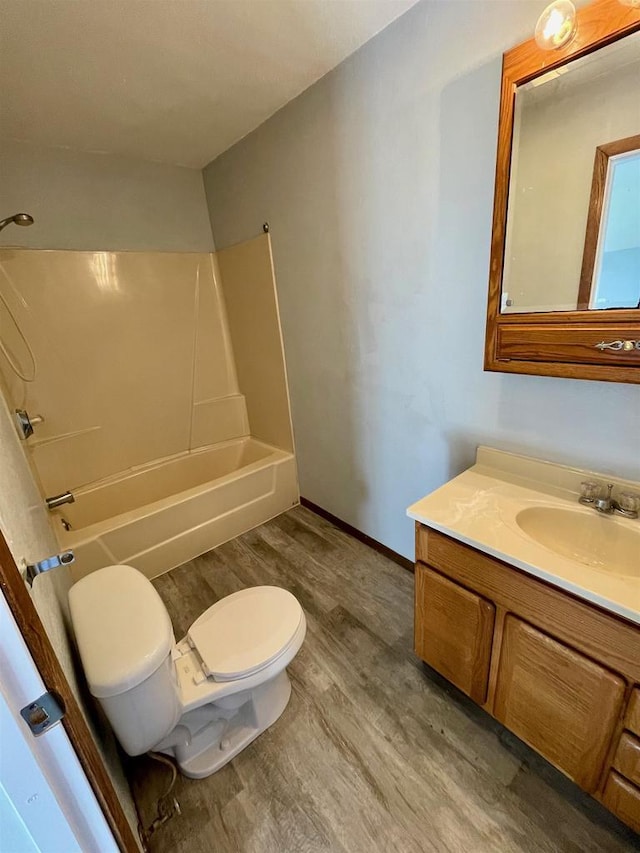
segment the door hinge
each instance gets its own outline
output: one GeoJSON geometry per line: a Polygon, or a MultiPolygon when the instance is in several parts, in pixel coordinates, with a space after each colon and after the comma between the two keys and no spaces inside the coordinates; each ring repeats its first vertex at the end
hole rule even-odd
{"type": "Polygon", "coordinates": [[[57,724],[64,717],[65,711],[62,701],[52,693],[46,692],[40,697],[20,710],[20,714],[26,722],[34,736],[40,736],[57,724]]]}

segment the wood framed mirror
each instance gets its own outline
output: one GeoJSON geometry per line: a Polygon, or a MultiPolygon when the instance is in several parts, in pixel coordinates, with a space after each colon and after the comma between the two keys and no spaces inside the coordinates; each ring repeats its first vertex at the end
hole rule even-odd
{"type": "Polygon", "coordinates": [[[577,31],[567,45],[555,50],[541,50],[533,39],[504,53],[498,139],[485,356],[485,370],[634,383],[640,383],[640,96],[640,8],[627,7],[617,0],[597,0],[577,11],[577,31]]]}

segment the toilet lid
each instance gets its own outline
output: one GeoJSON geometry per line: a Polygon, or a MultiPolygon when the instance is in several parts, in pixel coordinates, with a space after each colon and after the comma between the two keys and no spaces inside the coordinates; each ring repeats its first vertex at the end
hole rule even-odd
{"type": "Polygon", "coordinates": [[[296,598],[286,590],[270,586],[261,586],[247,589],[229,595],[210,607],[193,623],[188,633],[189,641],[197,650],[209,675],[220,681],[232,680],[245,677],[265,667],[282,654],[294,637],[302,618],[302,609],[296,598]]]}

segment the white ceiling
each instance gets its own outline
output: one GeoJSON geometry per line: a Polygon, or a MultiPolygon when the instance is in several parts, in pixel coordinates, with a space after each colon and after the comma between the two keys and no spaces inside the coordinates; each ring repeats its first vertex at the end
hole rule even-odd
{"type": "Polygon", "coordinates": [[[7,138],[86,151],[99,151],[200,168],[243,137],[413,5],[417,0],[0,0],[0,133],[7,138]]]}

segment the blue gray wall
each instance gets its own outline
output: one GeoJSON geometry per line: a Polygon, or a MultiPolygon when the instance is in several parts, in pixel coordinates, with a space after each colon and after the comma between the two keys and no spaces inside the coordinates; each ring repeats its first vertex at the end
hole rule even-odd
{"type": "Polygon", "coordinates": [[[214,249],[201,172],[199,170],[100,153],[75,151],[1,140],[0,145],[0,218],[22,211],[32,214],[36,222],[30,227],[9,226],[0,235],[0,245],[53,249],[132,251],[183,251],[208,252],[214,249]]]}
{"type": "Polygon", "coordinates": [[[412,525],[404,516],[406,506],[472,463],[478,442],[640,478],[640,390],[637,386],[484,373],[482,368],[501,62],[502,52],[530,35],[545,0],[422,2],[205,169],[205,180],[216,246],[222,248],[258,233],[264,220],[270,221],[290,382],[302,494],[405,556],[413,553],[412,525]]]}

